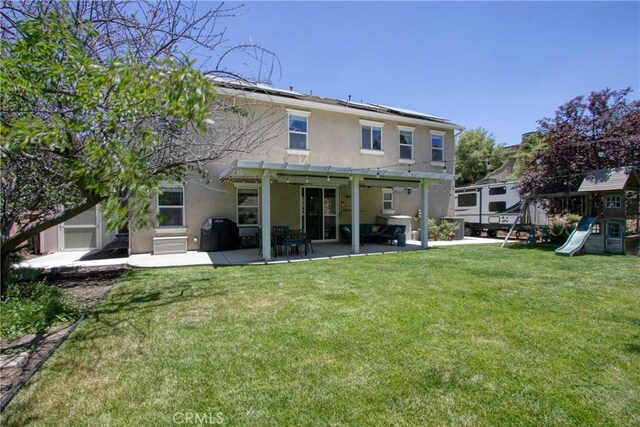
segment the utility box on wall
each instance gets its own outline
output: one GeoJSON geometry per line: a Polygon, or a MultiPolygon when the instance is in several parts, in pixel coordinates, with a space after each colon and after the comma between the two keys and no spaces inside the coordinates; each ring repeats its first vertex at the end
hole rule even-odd
{"type": "Polygon", "coordinates": [[[187,236],[174,236],[170,237],[157,237],[153,238],[153,251],[154,255],[185,253],[187,252],[187,236]]]}

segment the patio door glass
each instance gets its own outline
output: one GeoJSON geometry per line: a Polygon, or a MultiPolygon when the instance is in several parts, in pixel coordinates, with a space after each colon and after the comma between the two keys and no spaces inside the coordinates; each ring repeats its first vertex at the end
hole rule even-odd
{"type": "Polygon", "coordinates": [[[333,188],[302,187],[301,200],[301,219],[302,227],[312,240],[337,240],[336,210],[337,202],[337,190],[333,188]]]}

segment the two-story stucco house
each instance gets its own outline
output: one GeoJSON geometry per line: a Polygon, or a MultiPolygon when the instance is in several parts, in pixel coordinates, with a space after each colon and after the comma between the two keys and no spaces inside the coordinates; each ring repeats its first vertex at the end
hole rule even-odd
{"type": "MultiPolygon", "coordinates": [[[[223,97],[242,97],[245,109],[270,109],[281,124],[280,131],[263,146],[246,155],[235,154],[224,163],[207,166],[210,182],[195,178],[179,183],[168,183],[151,204],[158,216],[157,225],[130,234],[129,245],[130,253],[164,253],[179,250],[200,250],[201,227],[208,218],[227,218],[236,223],[241,233],[243,228],[258,229],[265,261],[271,258],[270,243],[272,226],[283,225],[304,230],[314,242],[339,241],[341,224],[351,224],[354,235],[351,242],[353,253],[359,252],[358,224],[407,221],[407,235],[412,227],[426,229],[426,219],[450,215],[453,211],[454,133],[463,128],[445,119],[404,109],[325,98],[257,85],[219,82],[216,92],[223,97]],[[413,219],[420,209],[423,224],[416,224],[413,219]]],[[[87,243],[73,242],[84,249],[107,242],[109,236],[101,235],[87,243]]],[[[424,235],[423,248],[428,244],[424,235]]]]}

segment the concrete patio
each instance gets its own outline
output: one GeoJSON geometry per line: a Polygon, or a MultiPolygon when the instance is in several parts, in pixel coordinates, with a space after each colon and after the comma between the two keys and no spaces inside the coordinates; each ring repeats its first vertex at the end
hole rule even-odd
{"type": "MultiPolygon", "coordinates": [[[[89,251],[60,252],[31,259],[19,264],[19,267],[42,269],[108,267],[106,266],[159,267],[210,265],[248,265],[265,263],[257,248],[215,252],[204,252],[192,251],[182,254],[155,255],[151,254],[135,254],[128,257],[97,259],[89,259],[95,252],[89,251]]],[[[360,254],[351,254],[351,245],[336,243],[314,243],[314,253],[309,252],[306,256],[302,250],[299,255],[293,254],[275,257],[267,263],[271,264],[340,258],[392,254],[408,251],[422,250],[420,241],[408,240],[406,246],[400,247],[395,245],[368,243],[360,246],[360,254]]],[[[492,244],[501,243],[503,239],[497,239],[470,237],[466,237],[462,240],[429,242],[429,248],[473,244],[492,244]]]]}

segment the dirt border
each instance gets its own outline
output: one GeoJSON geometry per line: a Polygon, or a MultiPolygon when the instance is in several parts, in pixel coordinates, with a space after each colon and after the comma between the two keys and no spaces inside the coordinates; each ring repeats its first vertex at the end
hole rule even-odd
{"type": "Polygon", "coordinates": [[[22,375],[20,378],[2,398],[0,401],[0,412],[2,412],[19,391],[48,359],[53,353],[67,338],[86,317],[85,313],[74,323],[68,327],[63,336],[53,342],[53,344],[47,351],[26,374],[22,375]]]}
{"type": "Polygon", "coordinates": [[[76,328],[91,312],[92,306],[105,298],[129,267],[121,265],[112,265],[110,266],[78,266],[49,269],[45,272],[40,271],[36,280],[47,279],[52,286],[58,287],[70,295],[77,304],[87,309],[84,313],[72,323],[55,327],[43,334],[28,334],[22,337],[11,340],[2,340],[2,349],[24,347],[31,343],[33,349],[22,368],[1,368],[0,373],[0,378],[7,381],[9,388],[0,395],[0,412],[4,411],[7,406],[22,388],[76,328]],[[96,289],[108,288],[102,293],[90,295],[90,301],[82,300],[82,295],[75,294],[71,290],[75,288],[82,275],[93,275],[103,273],[116,273],[118,276],[107,282],[98,284],[96,289]],[[19,369],[10,374],[12,369],[19,369]],[[5,373],[5,369],[10,372],[5,373]]]}

